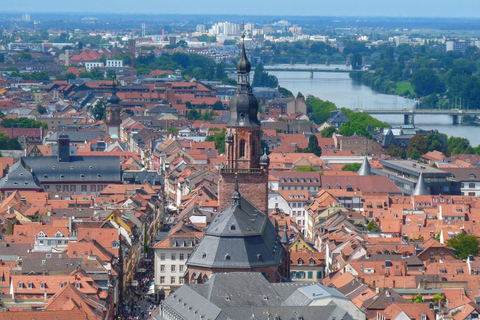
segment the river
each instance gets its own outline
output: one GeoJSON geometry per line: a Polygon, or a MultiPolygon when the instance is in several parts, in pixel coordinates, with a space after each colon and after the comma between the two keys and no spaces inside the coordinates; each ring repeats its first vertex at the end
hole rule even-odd
{"type": "MultiPolygon", "coordinates": [[[[410,108],[415,104],[414,100],[408,99],[393,95],[380,94],[375,92],[369,87],[355,82],[350,79],[348,73],[338,72],[314,72],[313,78],[310,78],[310,73],[303,71],[267,71],[278,78],[280,86],[284,87],[296,94],[300,91],[305,97],[309,94],[334,103],[340,108],[343,107],[351,109],[359,108],[364,109],[399,109],[410,108]]],[[[480,126],[463,124],[464,125],[453,125],[451,116],[445,115],[415,115],[415,126],[425,129],[436,129],[440,132],[452,136],[463,137],[469,139],[472,146],[476,146],[480,144],[480,126]]],[[[403,124],[403,115],[374,115],[378,119],[389,123],[393,126],[399,126],[403,124]]],[[[325,65],[312,65],[308,66],[296,64],[297,65],[277,65],[274,67],[285,68],[327,68],[325,65]]],[[[335,69],[346,69],[346,65],[330,65],[328,68],[335,69]]]]}

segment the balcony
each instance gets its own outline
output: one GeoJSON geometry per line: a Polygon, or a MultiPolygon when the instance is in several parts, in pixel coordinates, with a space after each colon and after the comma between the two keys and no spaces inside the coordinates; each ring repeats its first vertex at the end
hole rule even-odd
{"type": "Polygon", "coordinates": [[[263,170],[260,168],[251,168],[239,169],[224,167],[225,168],[221,168],[221,173],[232,174],[259,174],[263,173],[263,170]]]}

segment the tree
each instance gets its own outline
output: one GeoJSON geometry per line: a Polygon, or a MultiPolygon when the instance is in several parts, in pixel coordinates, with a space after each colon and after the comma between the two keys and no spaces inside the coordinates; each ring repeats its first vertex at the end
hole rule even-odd
{"type": "Polygon", "coordinates": [[[309,152],[314,154],[319,157],[321,156],[322,152],[322,150],[320,146],[317,138],[315,134],[312,134],[309,138],[308,146],[308,150],[309,152]]]}
{"type": "Polygon", "coordinates": [[[96,103],[96,104],[93,110],[93,114],[96,120],[105,120],[106,118],[106,104],[104,101],[100,100],[96,103]]]}
{"type": "Polygon", "coordinates": [[[480,248],[480,242],[477,236],[472,234],[468,234],[464,232],[462,232],[455,237],[447,240],[447,246],[451,247],[451,248],[455,249],[457,257],[461,259],[466,259],[470,254],[475,256],[479,254],[480,248]]]}
{"type": "Polygon", "coordinates": [[[337,131],[335,126],[329,126],[321,131],[321,134],[322,138],[331,138],[336,131],[337,131]]]}
{"type": "Polygon", "coordinates": [[[430,95],[433,93],[443,93],[445,90],[445,86],[443,82],[441,82],[437,74],[434,70],[427,68],[423,68],[418,70],[413,74],[412,83],[416,93],[420,96],[425,96],[430,95]]]}
{"type": "Polygon", "coordinates": [[[41,114],[43,114],[47,113],[47,109],[41,105],[39,105],[36,107],[37,111],[41,114]]]}
{"type": "Polygon", "coordinates": [[[217,64],[215,76],[216,79],[219,80],[223,79],[227,77],[225,70],[225,64],[223,62],[219,62],[221,63],[217,64]]]}
{"type": "Polygon", "coordinates": [[[342,167],[342,171],[351,171],[356,172],[360,169],[361,165],[360,163],[349,163],[351,164],[347,164],[342,167]]]}
{"type": "Polygon", "coordinates": [[[219,154],[221,154],[225,152],[225,142],[226,128],[223,128],[221,132],[213,135],[208,136],[205,140],[206,141],[211,141],[215,142],[215,148],[219,154]]]}
{"type": "Polygon", "coordinates": [[[377,233],[381,232],[381,230],[380,228],[374,220],[372,220],[368,223],[367,227],[368,231],[373,233],[377,233]]]}
{"type": "Polygon", "coordinates": [[[419,154],[419,156],[420,156],[428,152],[428,147],[427,140],[424,134],[419,133],[414,136],[410,139],[408,148],[407,153],[408,156],[413,158],[412,156],[415,152],[419,154]]]}
{"type": "Polygon", "coordinates": [[[300,92],[299,91],[296,97],[296,99],[301,99],[305,100],[305,99],[304,95],[300,92]]]}
{"type": "Polygon", "coordinates": [[[351,65],[353,70],[358,70],[362,69],[363,61],[362,57],[360,53],[355,53],[352,58],[351,65]]]}
{"type": "Polygon", "coordinates": [[[421,294],[418,295],[413,297],[411,301],[413,303],[423,303],[424,301],[423,295],[421,294]]]}
{"type": "Polygon", "coordinates": [[[221,101],[216,101],[213,105],[213,110],[225,110],[225,109],[221,101]]]}

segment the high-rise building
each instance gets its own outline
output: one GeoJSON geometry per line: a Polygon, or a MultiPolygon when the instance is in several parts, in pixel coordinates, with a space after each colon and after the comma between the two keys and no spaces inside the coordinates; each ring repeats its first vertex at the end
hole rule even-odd
{"type": "Polygon", "coordinates": [[[200,33],[204,33],[206,32],[206,28],[205,25],[197,25],[196,28],[196,32],[200,33]]]}

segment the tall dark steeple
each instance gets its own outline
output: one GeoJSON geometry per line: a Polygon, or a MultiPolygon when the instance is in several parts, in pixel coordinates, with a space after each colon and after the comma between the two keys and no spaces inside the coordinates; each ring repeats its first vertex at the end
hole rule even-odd
{"type": "Polygon", "coordinates": [[[247,57],[245,48],[244,35],[242,35],[243,40],[242,43],[242,47],[240,59],[237,64],[237,90],[230,102],[230,118],[226,126],[248,127],[261,126],[257,116],[258,110],[259,108],[258,101],[252,92],[249,75],[251,70],[251,65],[247,57]]]}
{"type": "Polygon", "coordinates": [[[115,79],[114,77],[112,87],[112,92],[111,96],[107,99],[106,112],[106,123],[108,132],[111,136],[115,135],[118,137],[119,133],[119,129],[121,122],[120,114],[121,110],[120,103],[121,99],[117,96],[117,88],[115,79]]]}
{"type": "Polygon", "coordinates": [[[268,155],[262,155],[261,148],[261,126],[258,116],[259,104],[251,89],[249,75],[251,68],[246,52],[244,35],[242,35],[242,43],[240,59],[237,64],[237,77],[238,81],[236,92],[230,102],[230,116],[227,126],[225,155],[226,161],[221,171],[222,175],[219,185],[219,210],[224,209],[229,203],[235,190],[254,204],[257,208],[266,214],[268,206],[268,168],[269,164],[268,155]],[[238,180],[238,188],[235,187],[235,180],[238,180]]]}

